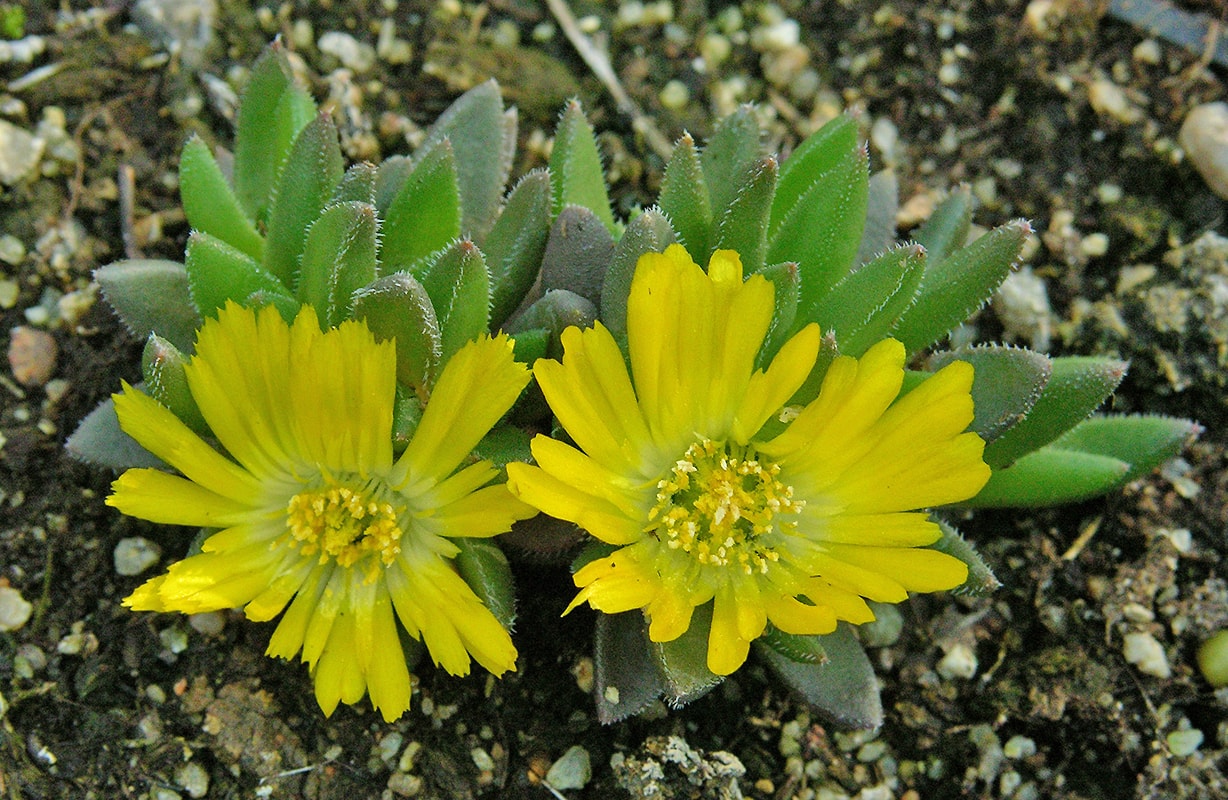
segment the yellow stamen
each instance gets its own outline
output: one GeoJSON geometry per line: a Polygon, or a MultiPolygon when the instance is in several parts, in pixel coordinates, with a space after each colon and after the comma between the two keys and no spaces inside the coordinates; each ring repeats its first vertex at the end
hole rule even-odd
{"type": "Polygon", "coordinates": [[[797,527],[795,520],[780,518],[785,514],[794,515],[804,507],[804,501],[793,499],[793,488],[778,479],[780,467],[772,462],[761,461],[752,447],[720,443],[704,439],[689,447],[685,454],[657,484],[656,504],[649,514],[650,527],[669,548],[691,553],[701,564],[717,566],[737,565],[747,575],[755,571],[766,573],[769,563],[779,560],[779,554],[765,538],[773,532],[790,533],[797,527]]]}
{"type": "Polygon", "coordinates": [[[341,483],[330,480],[324,486],[303,491],[293,496],[287,506],[287,523],[289,535],[278,540],[294,546],[304,555],[318,555],[321,566],[331,560],[348,569],[369,555],[378,555],[378,560],[366,558],[363,567],[368,584],[378,577],[381,565],[390,566],[400,552],[400,540],[403,533],[399,520],[401,509],[384,499],[378,486],[341,483]]]}

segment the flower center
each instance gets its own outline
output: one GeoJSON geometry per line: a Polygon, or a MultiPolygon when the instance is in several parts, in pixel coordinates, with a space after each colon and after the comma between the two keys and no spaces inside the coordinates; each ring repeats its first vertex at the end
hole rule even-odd
{"type": "Polygon", "coordinates": [[[748,574],[757,571],[765,574],[769,563],[779,560],[779,555],[765,538],[773,532],[791,532],[796,526],[796,521],[790,518],[804,507],[804,501],[793,499],[793,488],[778,479],[780,468],[776,463],[760,461],[753,447],[720,443],[704,439],[690,446],[667,475],[658,482],[657,502],[649,514],[650,527],[668,547],[690,553],[702,564],[718,566],[736,565],[748,574]]]}
{"type": "Polygon", "coordinates": [[[302,555],[319,555],[320,565],[332,560],[342,567],[350,568],[370,554],[378,554],[378,561],[366,557],[364,567],[368,583],[374,581],[379,571],[379,564],[391,565],[401,550],[400,542],[403,532],[399,520],[399,509],[383,497],[387,492],[378,484],[355,485],[330,480],[322,487],[302,491],[291,498],[287,507],[287,520],[290,544],[296,546],[302,555]]]}

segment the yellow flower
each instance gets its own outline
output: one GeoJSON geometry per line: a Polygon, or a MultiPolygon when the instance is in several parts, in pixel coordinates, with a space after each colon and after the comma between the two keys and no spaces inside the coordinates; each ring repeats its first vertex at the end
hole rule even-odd
{"type": "Polygon", "coordinates": [[[134,610],[196,612],[242,607],[249,620],[268,621],[286,609],[267,647],[267,655],[289,659],[299,653],[313,675],[316,697],[324,713],[367,696],[388,722],[397,718],[410,706],[411,683],[396,620],[413,637],[423,640],[435,663],[453,674],[468,674],[471,658],[496,675],[514,668],[517,653],[506,630],[459,575],[451,559],[459,552],[451,538],[494,536],[535,512],[508,493],[505,484],[488,485],[498,470],[485,460],[463,466],[475,445],[512,404],[528,380],[527,370],[513,361],[510,341],[502,336],[468,343],[445,366],[408,448],[394,461],[391,438],[395,384],[395,344],[377,342],[364,323],[350,322],[323,333],[309,306],[288,326],[271,306],[257,312],[231,304],[199,331],[196,354],[186,368],[188,384],[206,422],[230,458],[211,447],[158,402],[126,385],[114,399],[123,430],[181,474],[131,468],[116,480],[107,503],[130,515],[155,522],[222,529],[205,539],[201,552],[171,566],[168,573],[142,584],[124,603],[134,610]]]}
{"type": "Polygon", "coordinates": [[[732,251],[716,251],[706,273],[676,244],[661,254],[644,255],[637,264],[627,308],[630,375],[614,338],[603,326],[565,331],[563,363],[539,359],[533,370],[551,407],[578,448],[538,435],[531,445],[537,465],[509,465],[511,492],[550,515],[574,522],[617,550],[580,568],[573,577],[580,591],[567,610],[585,602],[607,614],[643,609],[653,642],[670,642],[688,630],[694,608],[713,602],[706,663],[717,674],[730,674],[744,663],[751,643],[769,623],[788,634],[830,634],[839,619],[861,624],[875,618],[863,598],[880,602],[902,602],[908,593],[944,590],[965,582],[966,564],[927,547],[940,538],[940,528],[920,509],[971,498],[990,477],[979,436],[963,432],[973,418],[970,364],[954,362],[900,398],[905,356],[903,345],[888,338],[859,358],[839,357],[830,366],[818,397],[803,408],[784,407],[812,370],[821,344],[817,325],[808,326],[786,342],[764,372],[752,366],[771,323],[774,289],[761,275],[743,282],[740,258],[732,251]],[[789,424],[777,435],[759,434],[773,418],[789,424]]]}

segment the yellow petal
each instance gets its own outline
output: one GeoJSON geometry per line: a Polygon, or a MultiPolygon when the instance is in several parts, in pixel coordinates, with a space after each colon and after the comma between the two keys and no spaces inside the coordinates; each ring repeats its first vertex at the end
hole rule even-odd
{"type": "MultiPolygon", "coordinates": [[[[842,513],[822,518],[812,518],[805,527],[806,533],[817,541],[857,545],[911,547],[933,544],[941,537],[941,530],[924,512],[908,513],[842,513]]],[[[802,509],[804,518],[808,509],[802,509]]]]}
{"type": "Polygon", "coordinates": [[[511,340],[504,334],[493,338],[484,336],[463,346],[445,365],[434,387],[429,401],[411,441],[390,475],[390,482],[399,487],[410,481],[405,490],[412,493],[412,486],[422,483],[435,483],[450,475],[471,452],[476,444],[509,409],[529,380],[528,369],[513,360],[511,340]]]}
{"type": "Polygon", "coordinates": [[[332,566],[322,566],[317,564],[312,569],[273,633],[266,651],[267,656],[289,659],[298,654],[303,645],[308,626],[314,615],[317,604],[325,589],[332,566]]]}
{"type": "Polygon", "coordinates": [[[122,601],[123,606],[136,611],[142,611],[165,612],[169,610],[161,600],[160,588],[165,579],[164,575],[150,579],[141,585],[122,601]]]}
{"type": "Polygon", "coordinates": [[[830,633],[835,630],[837,619],[836,615],[830,607],[823,605],[813,605],[805,604],[792,597],[785,595],[776,595],[765,598],[765,607],[769,619],[775,627],[786,633],[797,635],[818,635],[830,633]]]}
{"type": "Polygon", "coordinates": [[[743,638],[739,632],[738,611],[732,593],[718,593],[714,599],[711,630],[709,636],[707,662],[708,669],[718,675],[730,675],[745,663],[749,652],[750,640],[743,638]]]}
{"type": "MultiPolygon", "coordinates": [[[[901,602],[907,598],[907,590],[898,581],[875,570],[856,563],[849,563],[832,554],[826,554],[818,563],[820,577],[834,586],[878,602],[901,602]]],[[[855,550],[866,549],[851,547],[847,550],[855,550]]],[[[822,599],[812,597],[818,603],[822,599]]]]}
{"type": "Polygon", "coordinates": [[[611,469],[605,464],[582,453],[569,445],[551,438],[539,435],[531,441],[532,456],[541,469],[585,494],[601,498],[609,502],[630,518],[643,520],[646,516],[652,495],[651,484],[634,480],[611,469]]]}
{"type": "Polygon", "coordinates": [[[551,516],[577,524],[595,537],[612,544],[628,544],[642,538],[642,521],[630,518],[607,500],[579,490],[537,467],[521,463],[511,463],[507,465],[508,489],[521,500],[551,516]]]}
{"type": "Polygon", "coordinates": [[[107,497],[105,502],[125,514],[157,523],[204,527],[225,527],[240,523],[252,517],[254,509],[248,504],[217,493],[195,482],[154,469],[134,468],[126,471],[112,483],[112,494],[107,497]]]}
{"type": "Polygon", "coordinates": [[[586,600],[594,609],[608,613],[617,613],[643,608],[653,601],[660,590],[660,582],[653,571],[628,554],[626,547],[610,556],[588,563],[573,575],[573,582],[583,590],[572,600],[564,614],[586,600]]]}
{"type": "Polygon", "coordinates": [[[252,621],[261,622],[270,620],[279,614],[304,585],[315,566],[311,559],[303,558],[293,568],[283,571],[272,578],[266,587],[244,607],[245,616],[252,621]]]}
{"type": "Polygon", "coordinates": [[[438,510],[434,518],[441,526],[439,535],[452,538],[459,537],[480,538],[493,536],[510,530],[514,522],[531,518],[537,514],[538,510],[514,497],[504,483],[478,490],[438,510]]]}
{"type": "Polygon", "coordinates": [[[813,368],[820,347],[820,331],[818,325],[810,324],[792,337],[781,347],[766,371],[757,371],[751,378],[734,418],[732,430],[733,439],[741,443],[747,443],[773,415],[777,413],[804,382],[813,368]]]}
{"type": "MultiPolygon", "coordinates": [[[[968,571],[965,563],[951,556],[934,550],[918,548],[868,547],[846,545],[828,545],[831,556],[848,565],[853,565],[886,577],[909,591],[918,592],[932,592],[950,589],[965,583],[968,571]]],[[[866,592],[860,592],[865,596],[876,599],[866,592]]]]}
{"type": "Polygon", "coordinates": [[[385,585],[381,581],[378,585],[378,596],[373,606],[370,621],[374,646],[373,658],[367,668],[368,689],[373,707],[379,710],[385,722],[391,722],[399,718],[409,708],[412,689],[410,675],[400,641],[391,601],[385,585]]]}
{"type": "Polygon", "coordinates": [[[649,639],[654,642],[667,642],[676,639],[688,630],[695,607],[690,598],[678,591],[662,590],[656,594],[653,600],[643,610],[649,622],[649,639]]]}
{"type": "Polygon", "coordinates": [[[169,410],[147,395],[124,383],[124,391],[113,396],[121,428],[145,448],[195,482],[216,494],[240,503],[253,503],[260,493],[260,483],[253,475],[220,454],[193,432],[169,410]]]}

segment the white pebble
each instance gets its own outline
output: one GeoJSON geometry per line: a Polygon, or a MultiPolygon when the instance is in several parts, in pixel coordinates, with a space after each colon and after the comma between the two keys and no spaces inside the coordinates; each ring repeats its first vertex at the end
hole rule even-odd
{"type": "Polygon", "coordinates": [[[575,745],[566,751],[549,769],[546,776],[546,782],[557,790],[583,789],[591,778],[591,760],[588,751],[580,745],[575,745]]]}
{"type": "Polygon", "coordinates": [[[1181,127],[1178,139],[1190,162],[1217,196],[1228,199],[1228,105],[1220,101],[1197,106],[1189,112],[1181,127]]]}
{"type": "Polygon", "coordinates": [[[17,630],[24,626],[32,615],[33,607],[22,595],[17,589],[7,586],[0,586],[0,632],[9,632],[17,630]]]}
{"type": "Polygon", "coordinates": [[[45,148],[45,141],[26,130],[4,120],[0,120],[0,183],[10,186],[36,174],[45,148]]]}
{"type": "Polygon", "coordinates": [[[1171,675],[1171,670],[1167,657],[1161,644],[1150,632],[1133,632],[1125,635],[1123,642],[1123,654],[1127,662],[1137,667],[1139,671],[1162,679],[1168,679],[1171,675]]]}
{"type": "Polygon", "coordinates": [[[669,80],[662,89],[659,96],[662,106],[668,109],[677,110],[686,106],[690,99],[690,94],[686,85],[682,82],[678,80],[669,80]]]}
{"type": "Polygon", "coordinates": [[[190,762],[180,767],[175,773],[175,782],[192,798],[202,798],[208,793],[209,783],[209,776],[205,769],[195,762],[190,762]]]}
{"type": "Polygon", "coordinates": [[[1180,757],[1190,756],[1200,747],[1204,739],[1202,731],[1196,728],[1189,728],[1173,731],[1167,735],[1166,742],[1173,755],[1180,757]]]}
{"type": "Polygon", "coordinates": [[[1109,237],[1103,233],[1092,233],[1082,238],[1079,245],[1080,252],[1084,255],[1090,258],[1100,257],[1106,254],[1108,250],[1110,242],[1109,237]]]}
{"type": "Polygon", "coordinates": [[[358,40],[350,34],[336,31],[331,31],[323,34],[318,39],[317,46],[320,51],[336,58],[342,65],[358,74],[365,73],[375,65],[377,57],[375,49],[371,46],[358,40]]]}
{"type": "Polygon", "coordinates": [[[218,611],[196,613],[188,616],[188,625],[202,635],[211,636],[217,636],[222,632],[225,626],[225,615],[218,611]]]}
{"type": "Polygon", "coordinates": [[[1088,97],[1089,103],[1098,114],[1111,117],[1119,122],[1128,124],[1138,121],[1142,115],[1140,111],[1132,105],[1121,87],[1107,79],[1098,79],[1093,81],[1088,90],[1088,97]]]}
{"type": "Polygon", "coordinates": [[[119,540],[113,552],[114,568],[119,575],[128,577],[139,575],[157,563],[161,554],[160,549],[158,545],[142,537],[130,537],[119,540]]]}
{"type": "Polygon", "coordinates": [[[961,678],[970,679],[976,674],[979,662],[972,648],[965,644],[960,643],[952,647],[938,664],[936,668],[937,672],[945,679],[961,678]]]}

